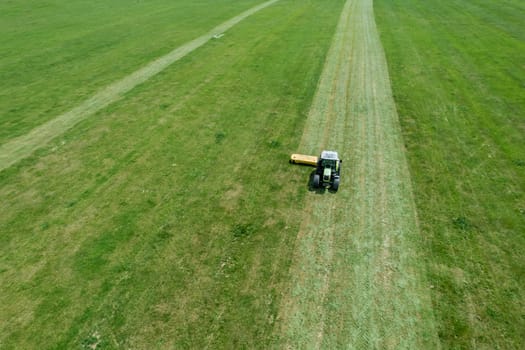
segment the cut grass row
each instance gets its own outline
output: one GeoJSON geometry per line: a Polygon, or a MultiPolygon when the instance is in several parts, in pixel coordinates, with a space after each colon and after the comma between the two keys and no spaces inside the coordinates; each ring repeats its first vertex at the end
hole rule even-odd
{"type": "Polygon", "coordinates": [[[421,249],[422,241],[418,227],[409,173],[398,120],[392,96],[385,57],[376,28],[371,0],[348,0],[345,5],[305,128],[300,148],[304,153],[318,152],[320,148],[336,149],[344,160],[341,187],[337,194],[314,192],[307,195],[306,217],[299,232],[290,273],[290,288],[282,303],[280,312],[283,344],[288,348],[327,348],[430,349],[439,347],[429,293],[430,286],[426,279],[421,249]]]}
{"type": "Polygon", "coordinates": [[[524,347],[525,273],[525,147],[525,95],[523,90],[525,53],[525,7],[522,1],[509,0],[501,2],[483,0],[426,2],[407,0],[393,2],[377,0],[375,8],[388,61],[396,103],[408,152],[422,231],[424,237],[429,279],[433,285],[432,296],[441,342],[445,348],[501,348],[516,349],[524,347]]]}
{"type": "Polygon", "coordinates": [[[123,100],[100,111],[25,160],[0,173],[0,286],[0,343],[3,348],[72,348],[97,344],[111,348],[141,348],[208,347],[219,348],[258,347],[273,342],[272,332],[301,216],[306,180],[301,173],[291,173],[287,160],[290,150],[296,150],[305,117],[343,1],[319,1],[299,2],[282,0],[232,29],[222,38],[209,43],[129,93],[123,100]]]}

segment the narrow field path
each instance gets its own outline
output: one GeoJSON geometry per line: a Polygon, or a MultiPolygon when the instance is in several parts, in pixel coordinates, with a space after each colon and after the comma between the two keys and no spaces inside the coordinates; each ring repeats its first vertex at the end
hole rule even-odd
{"type": "Polygon", "coordinates": [[[90,98],[71,110],[35,128],[27,134],[16,138],[0,146],[0,172],[19,161],[29,156],[35,151],[79,122],[119,99],[126,93],[162,71],[172,64],[206,43],[216,35],[225,32],[246,18],[280,0],[270,0],[254,7],[219,25],[207,33],[175,49],[169,53],[151,62],[142,68],[114,83],[104,88],[90,98]]]}
{"type": "Polygon", "coordinates": [[[295,253],[290,271],[290,286],[281,302],[278,322],[280,345],[290,348],[333,348],[430,349],[439,347],[429,292],[430,287],[425,278],[424,257],[420,256],[421,240],[403,141],[391,90],[386,61],[374,20],[373,0],[348,0],[342,12],[303,134],[298,152],[317,155],[322,149],[338,150],[343,161],[341,188],[338,193],[310,193],[304,221],[296,240],[295,253]]]}

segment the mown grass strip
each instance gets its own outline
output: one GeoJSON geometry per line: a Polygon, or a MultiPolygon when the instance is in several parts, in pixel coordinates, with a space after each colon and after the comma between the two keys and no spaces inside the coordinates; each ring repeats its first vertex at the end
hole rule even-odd
{"type": "Polygon", "coordinates": [[[291,285],[280,309],[282,344],[290,348],[340,348],[344,347],[398,349],[435,348],[439,346],[436,331],[421,249],[421,239],[401,132],[392,96],[386,62],[374,20],[372,0],[348,0],[344,8],[305,129],[300,152],[319,152],[322,148],[337,149],[344,160],[341,188],[337,194],[310,193],[306,198],[308,202],[304,222],[297,238],[295,257],[290,271],[291,285]]]}
{"type": "Polygon", "coordinates": [[[252,8],[229,20],[219,25],[207,33],[177,48],[135,72],[103,89],[77,107],[37,127],[25,135],[16,138],[0,146],[0,171],[28,156],[54,138],[75,125],[75,124],[119,99],[133,88],[149,79],[163,70],[170,65],[206,43],[216,35],[226,31],[244,19],[280,0],[271,0],[252,8]]]}

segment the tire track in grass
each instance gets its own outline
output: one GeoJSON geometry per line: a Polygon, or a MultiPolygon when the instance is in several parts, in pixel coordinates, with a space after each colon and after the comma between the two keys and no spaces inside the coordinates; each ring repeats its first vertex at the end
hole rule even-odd
{"type": "Polygon", "coordinates": [[[53,139],[71,128],[76,124],[121,98],[128,92],[162,71],[172,64],[206,43],[216,35],[225,32],[246,18],[280,0],[270,0],[245,11],[212,29],[207,33],[177,48],[118,81],[102,89],[97,93],[73,109],[35,128],[28,133],[13,139],[0,146],[0,172],[30,155],[53,139]]]}
{"type": "Polygon", "coordinates": [[[279,314],[279,343],[289,348],[429,348],[439,348],[425,272],[419,251],[421,240],[405,152],[397,114],[392,96],[386,61],[374,20],[372,0],[348,0],[344,6],[302,137],[299,152],[317,154],[323,149],[337,149],[344,160],[341,187],[337,194],[309,194],[304,223],[299,231],[290,272],[290,286],[282,299],[279,314]]]}

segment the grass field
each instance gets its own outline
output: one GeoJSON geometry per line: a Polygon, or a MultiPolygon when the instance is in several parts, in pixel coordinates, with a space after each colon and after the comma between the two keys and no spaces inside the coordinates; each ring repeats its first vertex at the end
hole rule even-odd
{"type": "Polygon", "coordinates": [[[28,133],[12,139],[0,146],[0,171],[31,155],[35,151],[57,136],[65,132],[79,122],[122,98],[125,94],[164,70],[174,63],[213,39],[217,39],[232,27],[253,14],[275,3],[278,0],[270,0],[247,10],[211,29],[207,33],[196,38],[160,57],[155,59],[139,69],[119,80],[105,87],[72,109],[34,128],[28,133]]]}
{"type": "MultiPolygon", "coordinates": [[[[308,108],[343,2],[306,2],[282,1],[238,24],[220,39],[209,43],[126,95],[125,99],[102,110],[27,159],[1,172],[1,280],[1,343],[4,348],[73,347],[98,343],[111,347],[145,348],[178,346],[211,347],[253,346],[269,342],[282,286],[286,279],[293,243],[301,217],[306,179],[299,169],[291,172],[287,161],[289,151],[296,148],[308,108]]],[[[245,3],[240,3],[231,17],[245,10],[245,3]]],[[[205,33],[214,25],[201,26],[205,33]]]]}
{"type": "Polygon", "coordinates": [[[5,1],[0,4],[0,29],[2,33],[2,55],[0,59],[0,80],[3,84],[0,94],[0,144],[6,140],[26,133],[36,126],[76,106],[99,89],[132,72],[146,63],[203,34],[218,24],[257,4],[257,0],[229,1],[169,1],[161,0],[128,2],[124,0],[106,1],[41,1],[25,0],[16,2],[5,1]]]}
{"type": "Polygon", "coordinates": [[[236,23],[228,21],[265,2],[261,0],[95,1],[0,2],[0,82],[0,349],[35,348],[383,348],[523,348],[524,336],[525,196],[524,100],[525,58],[524,6],[516,0],[494,3],[484,0],[430,2],[369,0],[280,0],[236,23]],[[287,164],[290,152],[319,152],[322,147],[338,149],[344,160],[341,190],[336,194],[307,191],[310,169],[287,164]],[[122,80],[126,82],[158,59],[185,47],[193,48],[143,80],[134,83],[62,129],[51,123],[122,80]],[[13,157],[7,150],[19,140],[37,145],[28,154],[13,157]],[[219,39],[212,38],[209,31],[224,23],[233,24],[219,39]],[[50,133],[37,142],[31,133],[46,124],[50,133]]]}
{"type": "Polygon", "coordinates": [[[377,0],[375,8],[388,61],[396,103],[408,152],[422,234],[425,239],[425,260],[429,279],[433,283],[432,298],[441,342],[444,348],[497,349],[516,349],[525,347],[525,84],[525,4],[521,1],[494,2],[485,0],[425,2],[406,0],[394,2],[377,0]]]}

